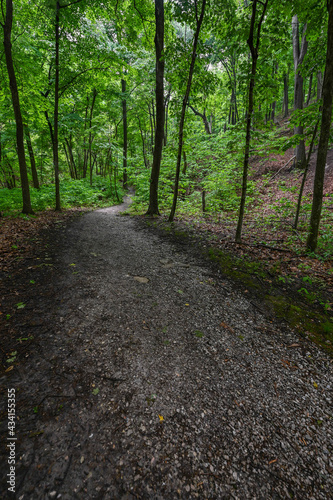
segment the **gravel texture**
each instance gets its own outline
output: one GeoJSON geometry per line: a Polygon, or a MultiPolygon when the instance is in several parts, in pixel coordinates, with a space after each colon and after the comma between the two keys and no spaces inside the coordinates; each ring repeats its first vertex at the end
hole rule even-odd
{"type": "MultiPolygon", "coordinates": [[[[30,274],[44,279],[34,297],[27,298],[27,308],[22,313],[22,330],[35,336],[34,350],[18,367],[2,377],[2,386],[16,388],[17,409],[16,480],[16,498],[21,499],[196,499],[333,499],[333,395],[332,358],[279,322],[271,321],[250,302],[249,298],[188,248],[160,236],[138,219],[119,215],[120,206],[89,213],[49,235],[50,246],[44,262],[53,266],[35,269],[32,265],[30,274]]],[[[2,478],[8,473],[5,457],[1,462],[2,478]]],[[[13,497],[3,482],[3,499],[13,497]]]]}

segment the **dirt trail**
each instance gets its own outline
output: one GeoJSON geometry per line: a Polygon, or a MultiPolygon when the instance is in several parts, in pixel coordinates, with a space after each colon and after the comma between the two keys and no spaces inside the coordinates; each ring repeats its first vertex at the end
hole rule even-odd
{"type": "MultiPolygon", "coordinates": [[[[186,246],[182,248],[167,237],[161,238],[137,219],[118,215],[124,207],[97,210],[48,233],[48,252],[27,267],[25,277],[36,282],[35,290],[23,298],[26,304],[17,321],[23,336],[35,336],[28,356],[1,377],[2,387],[16,389],[16,494],[9,494],[5,480],[2,484],[2,498],[35,499],[220,499],[330,499],[333,489],[333,427],[332,423],[333,383],[331,360],[320,350],[279,324],[268,320],[232,283],[218,275],[186,246]]],[[[1,460],[2,479],[8,472],[8,450],[3,445],[1,460]]],[[[6,410],[7,401],[2,401],[2,410],[6,410]]],[[[8,421],[3,421],[4,433],[8,421]]]]}

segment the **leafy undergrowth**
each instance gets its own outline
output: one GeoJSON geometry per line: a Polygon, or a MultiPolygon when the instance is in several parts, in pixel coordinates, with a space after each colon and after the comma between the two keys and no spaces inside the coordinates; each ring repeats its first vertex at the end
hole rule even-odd
{"type": "MultiPolygon", "coordinates": [[[[63,208],[80,207],[88,207],[109,206],[120,202],[123,192],[116,193],[111,189],[109,180],[102,178],[98,178],[93,181],[92,187],[88,179],[74,180],[62,180],[60,184],[60,190],[61,204],[63,208]]],[[[41,211],[51,209],[55,206],[55,185],[44,185],[38,190],[30,187],[31,204],[34,211],[41,211]]],[[[20,213],[22,205],[22,192],[20,188],[12,189],[0,189],[0,207],[4,215],[12,215],[20,213]]]]}

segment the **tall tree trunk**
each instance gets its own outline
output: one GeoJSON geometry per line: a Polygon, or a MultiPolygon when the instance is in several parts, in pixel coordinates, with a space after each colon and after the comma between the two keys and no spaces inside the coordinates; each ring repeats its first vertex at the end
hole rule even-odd
{"type": "Polygon", "coordinates": [[[60,194],[59,171],[59,159],[58,144],[59,146],[58,134],[59,98],[59,49],[60,35],[59,31],[60,17],[60,4],[57,0],[56,6],[55,29],[55,85],[54,89],[55,93],[54,100],[54,113],[53,136],[53,159],[55,182],[55,210],[60,212],[61,208],[60,194]]]}
{"type": "Polygon", "coordinates": [[[73,180],[74,178],[74,174],[68,152],[67,151],[66,144],[64,141],[63,146],[65,153],[66,158],[69,169],[70,175],[73,180]]]}
{"type": "Polygon", "coordinates": [[[320,70],[317,74],[317,100],[318,102],[321,98],[322,96],[323,80],[322,73],[320,70]]]}
{"type": "Polygon", "coordinates": [[[315,251],[317,247],[322,205],[323,191],[328,144],[330,135],[332,110],[333,91],[333,87],[332,83],[333,79],[333,0],[330,0],[328,4],[329,15],[328,22],[328,34],[326,60],[325,72],[323,84],[323,101],[322,110],[321,129],[317,157],[314,185],[312,209],[310,221],[310,226],[307,241],[307,248],[311,251],[315,251]]]}
{"type": "Polygon", "coordinates": [[[88,162],[88,149],[86,146],[86,132],[88,124],[88,117],[89,105],[90,99],[88,94],[87,98],[87,102],[85,111],[85,115],[84,124],[85,122],[84,128],[83,149],[83,171],[82,178],[86,178],[88,162]]]}
{"type": "Polygon", "coordinates": [[[150,191],[149,206],[147,211],[147,215],[159,215],[158,198],[158,187],[164,135],[164,122],[165,118],[164,105],[164,85],[163,81],[164,75],[164,61],[163,57],[164,39],[164,0],[155,0],[155,16],[156,26],[155,41],[156,63],[156,87],[155,91],[156,97],[156,119],[157,123],[155,135],[155,141],[152,167],[150,181],[150,191]]]}
{"type": "Polygon", "coordinates": [[[149,163],[146,154],[145,139],[141,125],[140,117],[138,115],[137,119],[138,118],[139,127],[142,143],[143,156],[145,167],[147,168],[149,167],[149,163]]]}
{"type": "Polygon", "coordinates": [[[16,125],[16,136],[17,150],[19,165],[23,204],[22,213],[27,214],[34,214],[31,205],[29,185],[25,155],[24,144],[24,130],[17,84],[12,55],[11,35],[13,19],[13,4],[12,0],[6,0],[6,7],[5,24],[3,25],[4,35],[4,46],[6,62],[9,80],[16,125]]]}
{"type": "Polygon", "coordinates": [[[250,49],[252,60],[251,78],[249,87],[247,116],[246,129],[246,135],[244,159],[242,185],[242,190],[238,222],[236,232],[235,241],[239,243],[241,242],[241,236],[246,199],[248,170],[251,133],[251,123],[254,105],[254,92],[255,80],[258,56],[258,52],[260,41],[260,35],[262,23],[264,18],[268,3],[268,0],[263,4],[263,9],[256,31],[256,35],[254,35],[255,22],[257,11],[257,4],[259,0],[253,0],[252,7],[252,12],[249,38],[247,42],[250,49]],[[254,36],[256,37],[256,42],[254,42],[254,36]]]}
{"type": "Polygon", "coordinates": [[[90,181],[90,185],[92,186],[93,169],[92,158],[92,144],[93,140],[92,131],[92,123],[93,113],[97,95],[97,91],[94,87],[93,91],[93,95],[91,107],[90,111],[89,126],[89,147],[88,151],[89,157],[89,161],[90,181]]]}
{"type": "Polygon", "coordinates": [[[298,200],[293,228],[296,230],[298,225],[299,214],[300,212],[303,193],[304,188],[308,170],[309,165],[312,152],[319,124],[319,120],[317,120],[313,133],[311,142],[307,158],[303,176],[301,184],[299,193],[298,200]]]}
{"type": "MultiPolygon", "coordinates": [[[[200,17],[198,18],[196,15],[197,22],[193,45],[191,61],[185,94],[183,101],[179,126],[178,143],[178,149],[176,171],[174,189],[173,203],[169,217],[169,222],[172,222],[175,214],[178,196],[178,191],[180,172],[182,152],[183,142],[183,133],[185,118],[186,109],[189,98],[193,74],[194,69],[195,61],[197,55],[196,53],[199,35],[204,15],[206,3],[206,0],[202,0],[200,17]]],[[[195,4],[196,12],[197,14],[197,0],[195,0],[195,4]]]]}
{"type": "Polygon", "coordinates": [[[127,107],[126,94],[125,96],[126,90],[126,81],[122,78],[121,83],[123,96],[122,103],[123,125],[123,188],[127,190],[127,180],[128,182],[127,173],[127,160],[128,144],[127,131],[128,133],[127,126],[127,107]]]}
{"type": "Polygon", "coordinates": [[[310,74],[309,83],[308,94],[306,102],[306,106],[308,106],[309,105],[312,93],[312,85],[313,77],[313,73],[310,74]]]}
{"type": "Polygon", "coordinates": [[[289,83],[288,85],[289,79],[289,74],[285,72],[283,81],[284,85],[284,98],[283,102],[284,112],[284,118],[288,117],[289,113],[289,83]]]}
{"type": "Polygon", "coordinates": [[[70,163],[71,165],[71,169],[73,173],[73,177],[74,179],[78,179],[77,171],[75,162],[73,154],[73,151],[71,143],[71,136],[69,141],[66,137],[65,140],[65,141],[67,145],[70,163]]]}
{"type": "MultiPolygon", "coordinates": [[[[294,96],[294,110],[302,110],[303,108],[304,97],[303,92],[303,78],[300,72],[299,68],[303,61],[307,51],[308,43],[306,39],[306,33],[307,25],[305,24],[302,35],[301,48],[299,42],[299,22],[296,14],[292,19],[293,49],[293,54],[295,75],[294,96]]],[[[300,139],[296,147],[296,163],[299,168],[304,168],[306,162],[305,145],[304,139],[300,139]]],[[[304,132],[303,126],[300,122],[294,129],[294,135],[302,136],[304,132]]]]}
{"type": "Polygon", "coordinates": [[[26,142],[29,154],[32,175],[34,188],[39,189],[41,189],[40,188],[37,171],[35,158],[32,145],[30,133],[29,128],[27,125],[25,128],[25,132],[26,142]]]}

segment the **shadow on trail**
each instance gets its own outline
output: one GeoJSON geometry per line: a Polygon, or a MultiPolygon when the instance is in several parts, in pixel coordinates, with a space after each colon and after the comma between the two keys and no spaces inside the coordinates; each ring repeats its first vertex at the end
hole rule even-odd
{"type": "MultiPolygon", "coordinates": [[[[332,366],[329,358],[314,346],[299,340],[297,334],[269,321],[227,280],[222,280],[206,265],[187,250],[181,250],[166,238],[161,239],[135,218],[116,216],[131,201],[127,198],[123,205],[94,211],[48,234],[48,254],[30,266],[26,277],[34,276],[37,291],[26,298],[26,306],[17,325],[23,335],[34,335],[33,351],[1,379],[2,385],[16,390],[16,459],[15,472],[16,496],[21,499],[72,498],[138,499],[215,498],[303,498],[327,499],[332,488],[332,366]]],[[[9,473],[5,446],[2,450],[2,477],[9,473]]],[[[10,498],[5,481],[2,492],[10,498]]]]}

